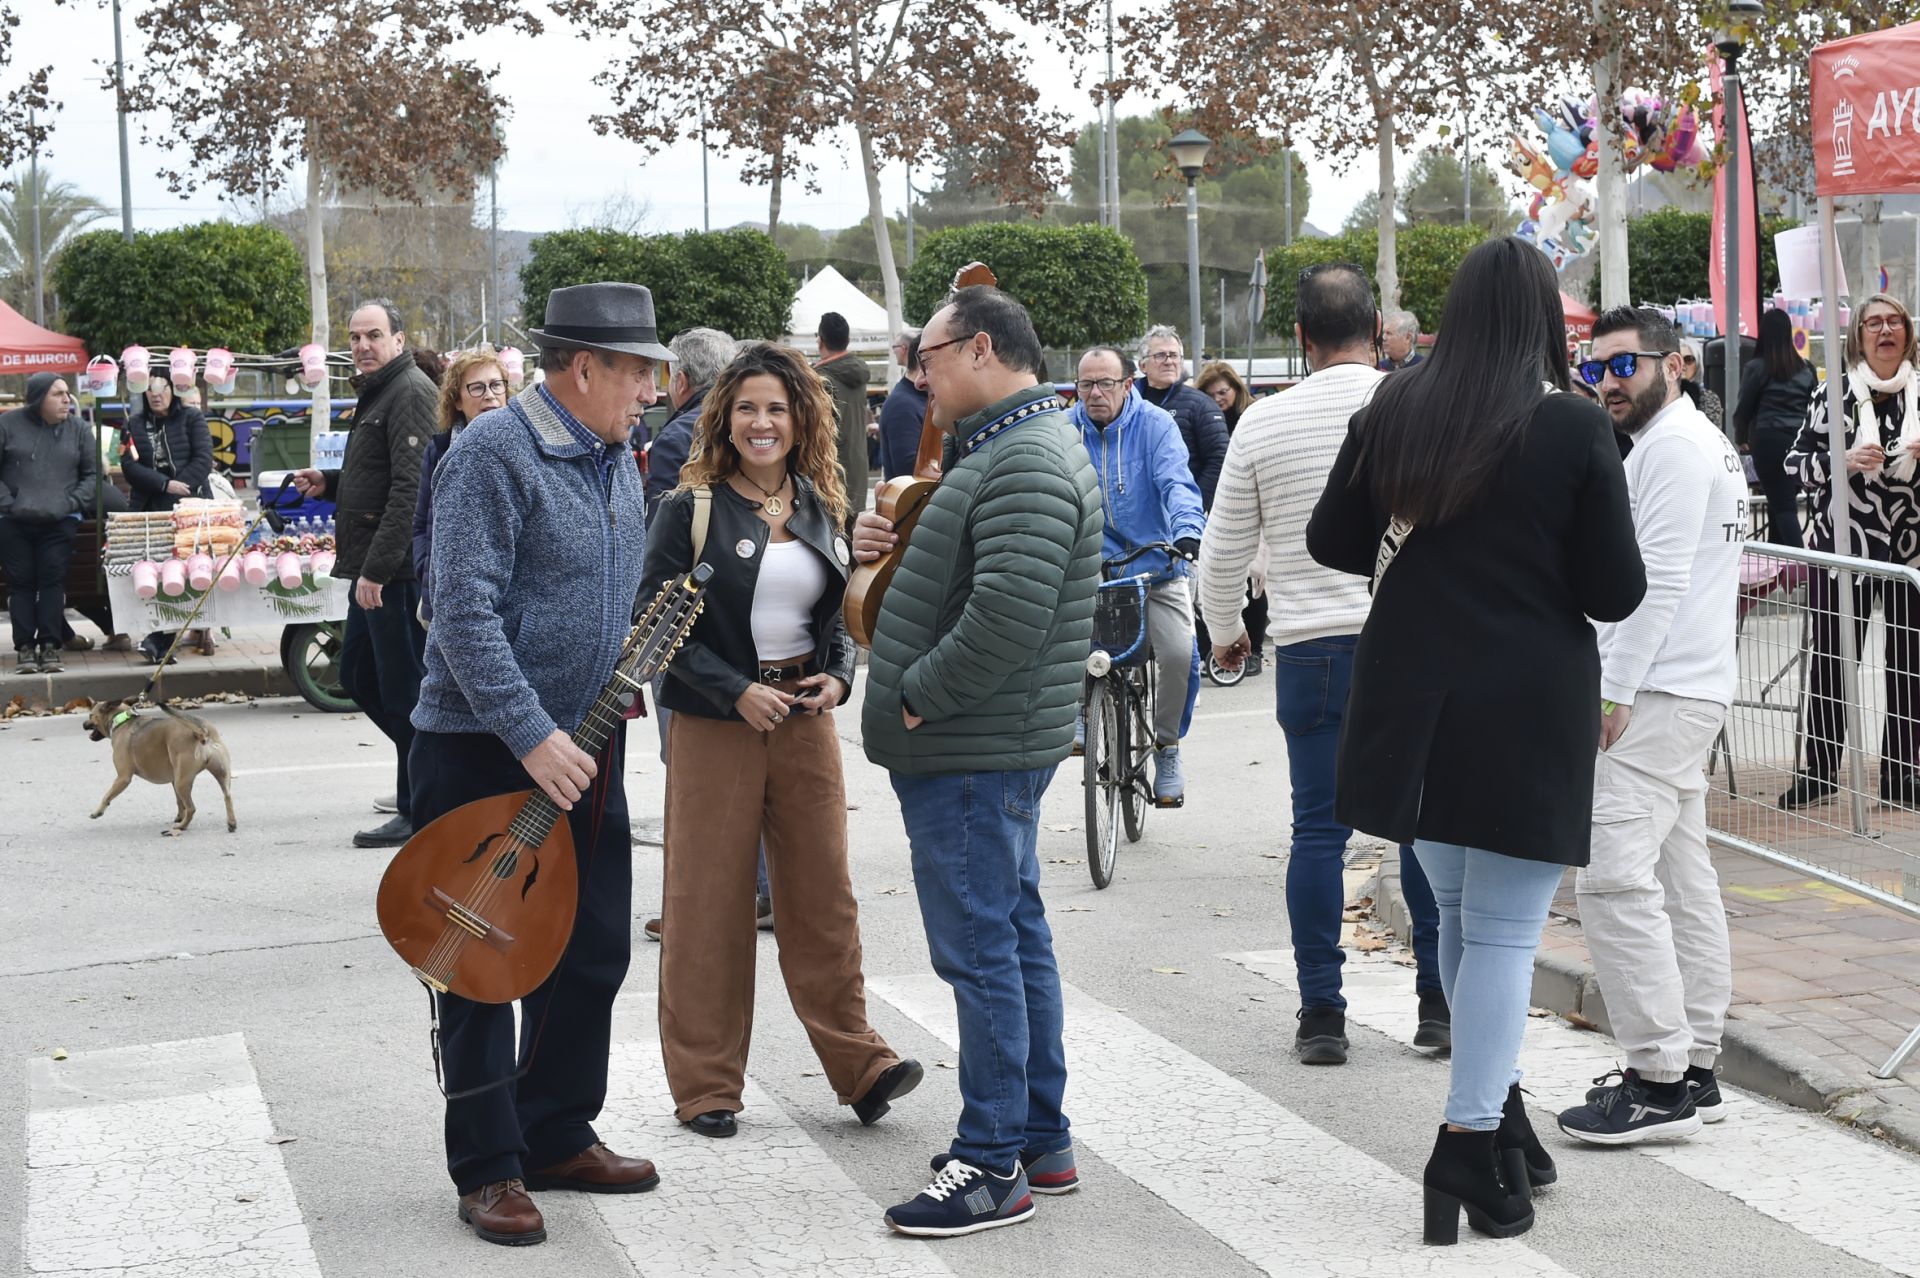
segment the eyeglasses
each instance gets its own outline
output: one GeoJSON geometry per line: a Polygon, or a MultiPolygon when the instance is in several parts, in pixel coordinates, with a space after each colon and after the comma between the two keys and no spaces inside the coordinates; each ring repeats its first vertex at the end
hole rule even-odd
{"type": "Polygon", "coordinates": [[[1898,329],[1903,331],[1907,325],[1906,318],[1897,314],[1885,314],[1863,319],[1862,324],[1864,331],[1876,333],[1898,329]]]}
{"type": "Polygon", "coordinates": [[[491,395],[496,396],[503,395],[506,389],[506,383],[500,379],[494,379],[489,381],[466,383],[463,388],[466,393],[476,398],[482,398],[491,395]]]}
{"type": "Polygon", "coordinates": [[[1080,380],[1075,383],[1076,389],[1082,396],[1096,390],[1104,394],[1111,394],[1125,383],[1120,379],[1102,378],[1104,379],[1080,380]]]}
{"type": "Polygon", "coordinates": [[[927,356],[933,352],[968,341],[975,335],[973,333],[944,342],[930,345],[921,345],[915,362],[918,369],[923,373],[927,371],[927,356]]]}
{"type": "Polygon", "coordinates": [[[1181,352],[1177,350],[1167,350],[1148,354],[1143,358],[1148,362],[1176,362],[1182,358],[1181,352]]]}
{"type": "Polygon", "coordinates": [[[1604,360],[1592,359],[1580,363],[1577,368],[1582,380],[1591,386],[1598,386],[1609,371],[1618,379],[1625,380],[1635,376],[1640,358],[1661,360],[1673,352],[1630,351],[1616,354],[1604,360]]]}

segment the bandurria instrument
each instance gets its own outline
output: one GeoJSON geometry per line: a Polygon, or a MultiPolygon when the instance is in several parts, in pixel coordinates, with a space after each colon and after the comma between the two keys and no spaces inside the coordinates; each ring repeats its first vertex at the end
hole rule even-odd
{"type": "MultiPolygon", "coordinates": [[[[860,646],[870,648],[885,592],[892,581],[920,515],[939,483],[944,435],[929,413],[925,420],[912,473],[885,480],[875,488],[875,514],[891,522],[898,542],[873,562],[854,567],[843,605],[844,619],[851,638],[860,646]]],[[[982,263],[972,262],[957,272],[953,284],[954,291],[973,286],[998,284],[993,272],[982,263]]]]}
{"type": "MultiPolygon", "coordinates": [[[[559,807],[543,792],[534,788],[465,803],[415,833],[392,860],[377,892],[377,916],[386,939],[419,980],[435,991],[486,1003],[508,1003],[530,994],[554,971],[569,942],[577,909],[578,873],[571,831],[559,807]]],[[[596,758],[645,685],[669,663],[698,616],[713,568],[702,563],[687,575],[664,586],[638,618],[624,644],[612,677],[571,738],[582,751],[596,758]]]]}

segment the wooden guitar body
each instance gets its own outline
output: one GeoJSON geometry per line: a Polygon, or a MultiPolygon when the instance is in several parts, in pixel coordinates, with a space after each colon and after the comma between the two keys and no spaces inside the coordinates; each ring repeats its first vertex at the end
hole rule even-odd
{"type": "Polygon", "coordinates": [[[527,848],[511,830],[534,791],[519,791],[470,802],[442,815],[410,838],[385,871],[377,896],[377,917],[388,942],[421,980],[438,990],[485,1003],[507,1003],[526,996],[544,982],[558,964],[571,935],[577,907],[577,862],[568,822],[556,821],[539,845],[527,848]]]}
{"type": "Polygon", "coordinates": [[[857,566],[850,577],[843,613],[850,636],[861,647],[871,647],[885,592],[897,570],[906,545],[926,504],[938,486],[938,480],[908,475],[885,480],[875,490],[876,514],[892,523],[899,540],[894,550],[871,563],[857,566]]]}

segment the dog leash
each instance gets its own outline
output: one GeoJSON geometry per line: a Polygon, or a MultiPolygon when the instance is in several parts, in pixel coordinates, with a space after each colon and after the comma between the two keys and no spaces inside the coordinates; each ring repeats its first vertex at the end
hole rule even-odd
{"type": "MultiPolygon", "coordinates": [[[[173,641],[162,655],[153,674],[130,704],[138,705],[144,702],[157,705],[163,704],[153,699],[155,688],[163,679],[176,650],[189,632],[216,587],[210,586],[198,599],[183,625],[175,633],[173,641]]],[[[263,522],[270,524],[277,535],[285,530],[285,521],[277,509],[279,500],[293,481],[290,473],[274,492],[271,506],[263,499],[259,513],[214,573],[216,583],[263,522]]]]}

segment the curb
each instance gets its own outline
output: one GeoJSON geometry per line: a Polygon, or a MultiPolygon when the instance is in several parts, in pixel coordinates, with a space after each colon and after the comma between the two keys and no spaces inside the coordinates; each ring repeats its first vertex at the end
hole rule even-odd
{"type": "MultiPolygon", "coordinates": [[[[0,679],[0,702],[23,694],[30,704],[43,703],[58,708],[81,696],[96,701],[134,697],[154,669],[148,666],[130,666],[118,670],[71,670],[55,674],[10,676],[0,679]]],[[[256,697],[299,695],[282,665],[261,663],[243,665],[179,664],[169,669],[158,690],[170,698],[198,698],[214,693],[233,693],[256,697]]]]}
{"type": "MultiPolygon", "coordinates": [[[[1731,1085],[1854,1126],[1902,1147],[1920,1151],[1920,1118],[1907,1107],[1885,1104],[1875,1091],[1876,1080],[1857,1081],[1828,1062],[1778,1039],[1761,1029],[1732,1017],[1726,1022],[1719,1064],[1719,1075],[1731,1085]]],[[[1591,965],[1544,950],[1536,954],[1531,1004],[1612,1032],[1603,997],[1591,965]]],[[[1399,939],[1411,935],[1410,918],[1401,888],[1398,857],[1383,860],[1376,874],[1373,893],[1377,918],[1399,939]]]]}

